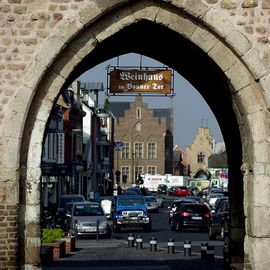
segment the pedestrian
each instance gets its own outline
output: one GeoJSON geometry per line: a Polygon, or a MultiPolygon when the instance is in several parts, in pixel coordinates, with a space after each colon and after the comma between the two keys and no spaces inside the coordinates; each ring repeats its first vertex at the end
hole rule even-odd
{"type": "Polygon", "coordinates": [[[94,201],[95,197],[95,194],[93,190],[92,189],[89,193],[89,201],[94,201]]]}

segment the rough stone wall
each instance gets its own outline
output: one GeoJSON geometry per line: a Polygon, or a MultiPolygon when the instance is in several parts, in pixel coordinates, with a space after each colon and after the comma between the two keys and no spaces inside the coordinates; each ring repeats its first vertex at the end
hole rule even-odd
{"type": "Polygon", "coordinates": [[[248,37],[253,44],[253,46],[259,50],[259,54],[261,59],[269,71],[270,67],[270,31],[269,27],[270,19],[270,0],[202,0],[208,5],[220,9],[228,15],[228,20],[233,23],[236,28],[248,37]]]}
{"type": "MultiPolygon", "coordinates": [[[[30,66],[34,61],[39,51],[43,46],[44,42],[51,38],[57,32],[57,28],[63,24],[71,22],[87,6],[92,8],[87,10],[92,12],[89,16],[81,14],[83,21],[95,14],[97,15],[114,5],[128,2],[123,0],[81,0],[0,0],[0,117],[0,128],[5,121],[10,123],[8,130],[0,129],[0,201],[1,205],[0,218],[0,269],[15,269],[17,254],[13,256],[16,252],[16,248],[18,240],[17,221],[19,198],[19,188],[20,158],[18,149],[22,136],[15,127],[21,126],[25,116],[18,113],[21,105],[19,100],[16,108],[9,107],[13,99],[19,95],[23,98],[22,103],[26,102],[31,94],[21,95],[18,90],[30,66]],[[16,144],[12,138],[17,138],[16,144]],[[9,109],[13,111],[11,115],[9,109]]],[[[241,32],[248,36],[252,43],[252,47],[258,49],[260,57],[269,70],[269,32],[270,0],[257,1],[253,0],[201,0],[209,7],[214,7],[232,23],[241,32]]],[[[192,10],[197,18],[203,15],[204,8],[200,9],[202,3],[198,0],[175,0],[167,1],[163,2],[170,2],[174,5],[181,7],[181,3],[192,10]]],[[[243,87],[242,83],[250,80],[243,80],[244,75],[239,77],[239,65],[234,65],[238,72],[236,76],[233,68],[226,74],[233,79],[232,83],[239,86],[238,90],[243,87]]],[[[250,115],[250,121],[253,126],[263,118],[263,113],[250,115]]],[[[36,261],[35,255],[31,248],[30,236],[27,243],[29,256],[33,255],[33,260],[29,258],[29,264],[36,261]]],[[[253,100],[247,95],[245,108],[253,108],[253,100]]],[[[237,42],[237,38],[232,34],[229,38],[235,37],[233,45],[241,49],[240,45],[246,42],[237,42]]],[[[265,89],[270,85],[269,76],[261,81],[265,89]]],[[[254,141],[260,140],[266,134],[254,133],[254,141]]],[[[26,186],[26,192],[30,194],[33,188],[32,183],[26,186]]],[[[53,44],[54,39],[51,43],[54,47],[47,49],[56,52],[58,44],[53,44]]],[[[239,100],[245,98],[245,90],[239,93],[239,100]]],[[[158,15],[156,22],[164,21],[164,16],[158,15]]],[[[244,53],[237,51],[237,55],[241,56],[247,51],[244,47],[244,53]]],[[[268,169],[268,156],[264,158],[267,162],[264,166],[268,169]]],[[[250,251],[254,247],[250,236],[250,251]]],[[[152,14],[150,9],[148,16],[156,15],[155,10],[152,14]]],[[[226,20],[223,28],[219,25],[219,29],[226,29],[226,20]]],[[[138,12],[135,16],[141,17],[142,13],[138,12]]],[[[33,73],[32,80],[38,80],[33,73]]],[[[146,1],[150,4],[157,1],[146,1]]],[[[266,153],[265,149],[261,149],[262,153],[266,153]]],[[[264,157],[256,152],[255,155],[264,157]]],[[[257,235],[250,231],[250,235],[257,235]]],[[[171,17],[165,20],[171,21],[171,17]]],[[[98,38],[103,39],[102,34],[98,38]]],[[[30,87],[24,89],[30,91],[30,87]]],[[[246,92],[251,93],[250,88],[246,92]]],[[[255,225],[251,228],[259,228],[255,225]]],[[[30,229],[28,235],[32,235],[30,229]]],[[[256,250],[256,254],[261,253],[256,250]]],[[[27,214],[32,215],[31,211],[27,214]]],[[[104,34],[106,38],[108,33],[104,34]]],[[[260,238],[254,240],[259,241],[260,238]]],[[[267,237],[265,241],[267,245],[267,237]]]]}

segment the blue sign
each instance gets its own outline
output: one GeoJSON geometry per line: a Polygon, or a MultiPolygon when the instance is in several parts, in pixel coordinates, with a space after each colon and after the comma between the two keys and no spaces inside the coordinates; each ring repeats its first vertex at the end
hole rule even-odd
{"type": "Polygon", "coordinates": [[[118,149],[123,148],[124,145],[123,142],[114,142],[114,147],[116,148],[120,148],[118,149]]]}

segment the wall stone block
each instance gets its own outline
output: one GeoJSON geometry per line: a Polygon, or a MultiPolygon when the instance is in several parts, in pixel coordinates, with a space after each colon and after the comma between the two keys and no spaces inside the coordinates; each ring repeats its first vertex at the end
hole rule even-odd
{"type": "Polygon", "coordinates": [[[224,72],[228,70],[230,68],[235,64],[237,60],[235,56],[228,47],[225,46],[224,43],[220,42],[215,43],[215,44],[208,54],[219,66],[224,72]],[[223,56],[226,55],[226,57],[223,56]]]}
{"type": "Polygon", "coordinates": [[[200,26],[198,26],[193,33],[190,38],[191,41],[199,47],[205,52],[208,53],[214,46],[218,41],[218,39],[213,35],[200,26]]]}
{"type": "Polygon", "coordinates": [[[59,36],[54,35],[47,39],[44,45],[40,51],[39,51],[37,57],[36,55],[36,60],[42,64],[46,66],[49,66],[57,55],[58,55],[59,51],[65,47],[65,45],[64,43],[59,36]],[[50,50],[47,49],[50,48],[50,50]]]}
{"type": "Polygon", "coordinates": [[[259,52],[257,48],[252,48],[252,49],[245,53],[242,58],[247,64],[250,71],[256,80],[264,76],[267,72],[267,71],[265,67],[262,63],[259,56],[259,52]]]}
{"type": "Polygon", "coordinates": [[[232,84],[234,88],[233,91],[238,91],[251,83],[251,78],[248,74],[247,69],[237,60],[236,64],[231,67],[226,73],[226,74],[230,79],[232,84]]]}
{"type": "MultiPolygon", "coordinates": [[[[86,27],[90,23],[97,17],[101,14],[101,10],[94,1],[91,1],[88,5],[81,10],[79,11],[78,16],[79,21],[86,27]]],[[[100,0],[99,3],[101,2],[100,0]]]]}
{"type": "Polygon", "coordinates": [[[133,15],[136,21],[137,20],[146,19],[151,21],[155,21],[155,19],[158,14],[159,10],[159,6],[155,5],[157,4],[151,5],[151,2],[149,1],[144,2],[140,1],[141,2],[136,2],[136,3],[132,5],[131,10],[133,15]]]}
{"type": "Polygon", "coordinates": [[[205,15],[202,19],[211,29],[217,32],[220,36],[225,38],[228,35],[234,30],[234,28],[228,17],[224,14],[220,13],[217,9],[212,8],[208,10],[205,15]]]}
{"type": "Polygon", "coordinates": [[[235,9],[237,6],[237,1],[235,0],[222,0],[220,4],[222,8],[230,10],[231,9],[235,9]]]}
{"type": "Polygon", "coordinates": [[[190,14],[198,18],[202,18],[206,13],[208,11],[209,7],[200,0],[186,0],[184,4],[184,9],[190,14]]]}
{"type": "Polygon", "coordinates": [[[237,54],[241,56],[249,50],[251,49],[252,45],[252,43],[248,40],[246,36],[244,35],[239,31],[233,31],[228,35],[226,36],[225,40],[233,47],[237,54]]]}

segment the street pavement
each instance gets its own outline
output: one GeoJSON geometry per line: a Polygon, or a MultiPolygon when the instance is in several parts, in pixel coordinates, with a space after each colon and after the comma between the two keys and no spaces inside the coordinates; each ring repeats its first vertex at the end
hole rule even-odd
{"type": "MultiPolygon", "coordinates": [[[[219,256],[215,256],[214,261],[210,262],[201,259],[201,253],[191,250],[191,256],[184,256],[183,242],[175,242],[175,253],[168,253],[168,248],[167,243],[158,243],[157,247],[157,251],[150,251],[150,243],[143,243],[142,249],[134,247],[128,247],[128,241],[111,239],[101,239],[98,241],[92,239],[88,241],[79,241],[76,247],[76,251],[56,261],[51,265],[43,266],[43,270],[129,270],[133,269],[140,270],[216,270],[224,270],[223,258],[219,256]]],[[[200,244],[199,242],[197,243],[192,243],[192,246],[197,246],[197,251],[200,244]]]]}

